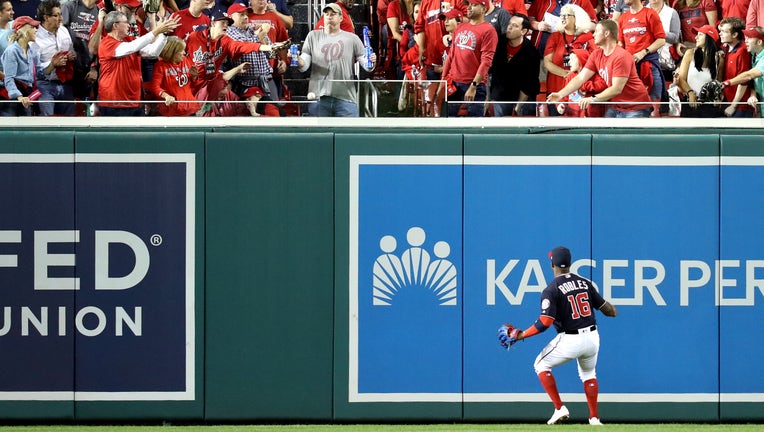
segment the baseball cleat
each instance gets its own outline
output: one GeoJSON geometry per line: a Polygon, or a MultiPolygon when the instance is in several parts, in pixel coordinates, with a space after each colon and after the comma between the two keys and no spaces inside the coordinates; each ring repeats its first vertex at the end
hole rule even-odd
{"type": "Polygon", "coordinates": [[[560,409],[555,409],[555,410],[552,416],[548,421],[547,424],[551,425],[556,424],[565,420],[569,419],[569,412],[567,408],[563,405],[560,409]]]}
{"type": "Polygon", "coordinates": [[[603,425],[599,419],[600,418],[594,417],[593,417],[589,419],[589,424],[592,425],[597,426],[601,426],[603,425]]]}

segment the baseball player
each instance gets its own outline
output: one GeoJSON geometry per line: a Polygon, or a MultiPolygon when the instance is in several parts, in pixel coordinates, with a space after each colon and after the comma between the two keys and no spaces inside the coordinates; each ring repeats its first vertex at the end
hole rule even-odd
{"type": "Polygon", "coordinates": [[[569,412],[562,402],[551,369],[574,359],[578,362],[579,375],[584,385],[584,389],[589,409],[589,424],[594,425],[601,425],[597,410],[598,386],[595,369],[599,350],[600,340],[596,324],[594,309],[598,309],[607,316],[613,317],[617,316],[617,310],[596,291],[592,282],[582,277],[570,272],[571,256],[569,249],[561,246],[552,250],[549,254],[555,277],[542,293],[541,300],[541,313],[538,320],[523,332],[509,324],[503,325],[499,330],[499,340],[503,347],[508,348],[519,340],[525,339],[543,332],[553,325],[557,331],[557,336],[548,343],[534,361],[534,369],[542,385],[554,404],[555,410],[547,424],[555,424],[569,418],[569,412]]]}

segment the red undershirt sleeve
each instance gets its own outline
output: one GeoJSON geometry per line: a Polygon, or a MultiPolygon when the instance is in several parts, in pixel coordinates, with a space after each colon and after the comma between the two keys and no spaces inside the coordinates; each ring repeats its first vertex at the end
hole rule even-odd
{"type": "Polygon", "coordinates": [[[552,317],[541,315],[537,321],[537,322],[532,325],[527,329],[523,333],[523,339],[525,339],[541,333],[543,331],[554,323],[554,319],[552,317]],[[538,326],[543,326],[544,330],[540,330],[538,326]]]}

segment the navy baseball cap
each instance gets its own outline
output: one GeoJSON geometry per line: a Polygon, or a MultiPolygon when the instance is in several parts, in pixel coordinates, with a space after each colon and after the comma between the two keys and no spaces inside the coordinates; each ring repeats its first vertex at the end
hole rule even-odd
{"type": "Polygon", "coordinates": [[[569,249],[563,246],[558,246],[549,252],[549,256],[553,265],[557,267],[564,268],[568,268],[571,264],[571,254],[569,249]]]}
{"type": "Polygon", "coordinates": [[[227,21],[230,26],[233,22],[233,19],[229,16],[227,12],[216,12],[218,13],[214,13],[211,17],[211,21],[213,22],[223,20],[223,21],[227,21]]]}

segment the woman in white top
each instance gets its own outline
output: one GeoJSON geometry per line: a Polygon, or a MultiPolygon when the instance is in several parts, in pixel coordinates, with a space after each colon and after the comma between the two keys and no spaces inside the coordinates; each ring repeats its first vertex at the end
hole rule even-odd
{"type": "Polygon", "coordinates": [[[696,47],[687,50],[678,71],[676,82],[679,88],[686,97],[687,104],[682,106],[681,117],[721,117],[721,108],[708,104],[700,104],[698,98],[704,85],[720,76],[720,70],[724,67],[723,52],[718,47],[719,36],[717,30],[708,24],[702,27],[692,29],[696,34],[696,47]]]}

